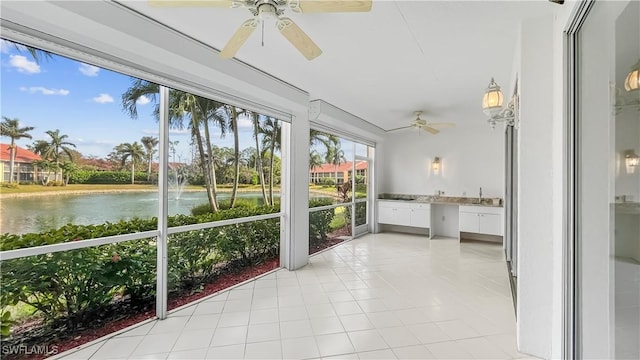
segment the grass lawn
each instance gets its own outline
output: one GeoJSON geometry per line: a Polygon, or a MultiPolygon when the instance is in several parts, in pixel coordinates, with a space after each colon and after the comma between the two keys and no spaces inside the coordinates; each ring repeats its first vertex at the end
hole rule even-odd
{"type": "Polygon", "coordinates": [[[346,224],[345,207],[337,207],[334,211],[334,216],[330,223],[330,227],[333,231],[334,230],[344,227],[346,224]]]}

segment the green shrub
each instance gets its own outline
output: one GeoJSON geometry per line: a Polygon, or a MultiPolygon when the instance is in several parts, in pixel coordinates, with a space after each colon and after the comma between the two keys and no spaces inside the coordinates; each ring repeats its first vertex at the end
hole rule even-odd
{"type": "Polygon", "coordinates": [[[366,201],[361,203],[356,203],[355,206],[355,213],[356,225],[361,225],[366,223],[367,219],[366,220],[367,210],[367,205],[366,201]]]}
{"type": "Polygon", "coordinates": [[[335,185],[335,179],[328,177],[324,178],[319,179],[318,184],[325,185],[335,185]]]}
{"type": "Polygon", "coordinates": [[[3,182],[1,185],[1,187],[6,188],[16,189],[19,188],[19,184],[16,182],[3,182]]]}
{"type": "MultiPolygon", "coordinates": [[[[131,184],[131,171],[107,171],[85,170],[79,170],[70,174],[69,183],[72,184],[131,184]]],[[[136,183],[145,182],[147,181],[147,176],[146,172],[135,172],[134,177],[136,183]]]]}
{"type": "MultiPolygon", "coordinates": [[[[151,238],[3,261],[0,271],[0,316],[4,316],[7,306],[13,306],[21,302],[31,305],[48,321],[66,321],[68,327],[82,326],[91,320],[88,314],[94,314],[115,301],[148,302],[155,296],[156,276],[156,249],[155,238],[151,238]]],[[[168,237],[168,275],[171,292],[197,287],[215,275],[225,263],[237,261],[245,265],[260,261],[278,254],[280,239],[279,219],[272,219],[174,234],[168,237]]],[[[157,228],[157,218],[150,218],[84,226],[70,224],[51,231],[19,235],[11,234],[0,234],[0,247],[1,251],[153,230],[157,228]]],[[[172,216],[167,220],[170,227],[259,215],[278,211],[278,207],[236,207],[236,208],[197,216],[181,215],[172,216]]]]}
{"type": "MultiPolygon", "coordinates": [[[[264,205],[262,199],[256,198],[237,198],[236,201],[235,208],[251,208],[264,205]]],[[[190,211],[193,216],[203,215],[204,214],[211,213],[211,209],[208,203],[196,205],[190,211]]],[[[219,209],[224,210],[230,209],[230,200],[218,200],[218,205],[219,209]]],[[[279,204],[276,203],[274,207],[279,208],[279,204]]]]}
{"type": "MultiPolygon", "coordinates": [[[[309,228],[310,246],[315,246],[327,240],[327,235],[331,230],[330,225],[334,215],[334,209],[329,209],[327,210],[314,211],[309,213],[309,228]]],[[[309,208],[331,205],[334,202],[330,199],[314,199],[309,201],[309,208]]]]}

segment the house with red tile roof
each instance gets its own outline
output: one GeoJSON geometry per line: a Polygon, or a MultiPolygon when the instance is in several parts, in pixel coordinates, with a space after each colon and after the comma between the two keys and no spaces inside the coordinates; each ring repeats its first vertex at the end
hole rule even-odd
{"type": "MultiPolygon", "coordinates": [[[[20,181],[39,181],[42,175],[33,164],[36,161],[41,160],[40,155],[34,153],[27,149],[17,146],[16,147],[16,154],[14,162],[14,173],[20,181]]],[[[0,182],[10,182],[10,157],[11,155],[10,144],[4,143],[0,143],[0,182]]]]}
{"type": "MultiPolygon", "coordinates": [[[[345,182],[345,179],[350,180],[353,168],[353,162],[348,161],[337,166],[333,164],[322,164],[310,170],[310,183],[320,183],[324,182],[326,178],[332,179],[337,184],[341,184],[345,182]],[[336,172],[337,174],[337,182],[336,179],[336,172]]],[[[355,165],[356,169],[356,176],[362,176],[366,179],[368,168],[368,161],[356,161],[355,165]]]]}

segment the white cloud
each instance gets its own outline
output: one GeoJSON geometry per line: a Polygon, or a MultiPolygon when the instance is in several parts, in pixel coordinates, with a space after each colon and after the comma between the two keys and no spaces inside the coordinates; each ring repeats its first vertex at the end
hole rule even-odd
{"type": "Polygon", "coordinates": [[[245,117],[242,117],[238,119],[238,127],[241,128],[251,128],[253,127],[253,123],[252,122],[249,118],[245,117]]]}
{"type": "Polygon", "coordinates": [[[102,93],[98,96],[93,98],[93,101],[97,103],[103,104],[108,103],[113,103],[114,101],[113,97],[108,94],[104,93],[102,93]]]}
{"type": "Polygon", "coordinates": [[[142,95],[136,100],[136,104],[141,105],[145,105],[149,103],[150,101],[150,99],[144,95],[142,95]]]}
{"type": "Polygon", "coordinates": [[[19,55],[10,55],[10,65],[15,68],[20,72],[31,74],[40,73],[41,71],[40,66],[36,62],[28,60],[25,56],[19,55]]]}
{"type": "Polygon", "coordinates": [[[9,53],[11,50],[26,51],[26,47],[23,45],[12,42],[7,40],[1,39],[0,40],[0,51],[5,54],[9,53]]]}
{"type": "Polygon", "coordinates": [[[28,92],[32,94],[39,93],[43,95],[58,95],[65,96],[69,94],[70,92],[69,90],[63,89],[48,88],[42,87],[20,87],[20,90],[24,92],[28,92]]]}
{"type": "MultiPolygon", "coordinates": [[[[191,130],[189,129],[170,129],[169,132],[170,135],[189,135],[191,134],[191,130]]],[[[159,131],[156,129],[157,130],[149,129],[145,129],[141,131],[144,132],[142,133],[149,135],[159,135],[159,131]]]]}
{"type": "Polygon", "coordinates": [[[95,66],[83,63],[82,62],[80,66],[78,69],[82,74],[86,76],[93,77],[98,76],[98,73],[101,69],[95,66]]]}

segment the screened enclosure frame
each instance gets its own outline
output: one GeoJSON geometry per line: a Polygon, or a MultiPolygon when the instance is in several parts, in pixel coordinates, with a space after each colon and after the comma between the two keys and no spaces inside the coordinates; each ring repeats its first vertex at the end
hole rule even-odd
{"type": "MultiPolygon", "coordinates": [[[[220,91],[177,79],[167,74],[161,74],[109,55],[2,19],[0,23],[2,38],[43,50],[78,61],[90,64],[128,76],[146,80],[160,85],[159,153],[158,184],[158,228],[155,230],[90,239],[4,251],[0,251],[0,263],[8,260],[100,246],[150,238],[157,238],[156,287],[156,318],[163,319],[167,318],[168,239],[169,235],[196,230],[201,230],[271,219],[279,219],[281,259],[283,254],[287,254],[289,231],[286,227],[286,214],[281,203],[280,211],[268,214],[174,227],[168,227],[168,173],[167,169],[169,152],[169,106],[168,101],[170,88],[179,90],[210,99],[215,99],[226,104],[253,111],[259,114],[268,116],[282,122],[282,182],[289,177],[284,173],[291,170],[289,165],[291,159],[289,151],[291,114],[265,106],[220,91]]],[[[290,186],[281,186],[281,192],[290,186]]],[[[281,193],[281,197],[290,197],[281,193]]]]}

